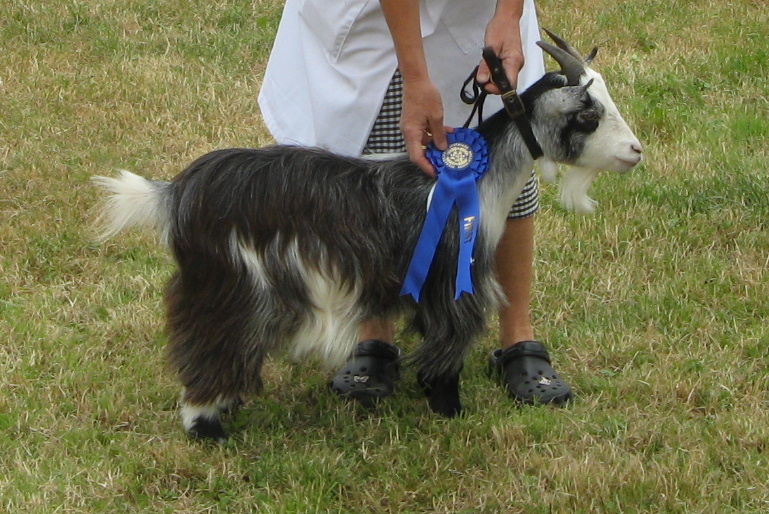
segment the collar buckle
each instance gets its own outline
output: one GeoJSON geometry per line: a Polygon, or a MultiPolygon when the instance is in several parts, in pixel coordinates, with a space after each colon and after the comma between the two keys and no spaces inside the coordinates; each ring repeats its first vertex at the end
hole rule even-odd
{"type": "Polygon", "coordinates": [[[512,89],[503,93],[501,96],[504,106],[509,116],[514,119],[525,115],[526,111],[523,102],[515,89],[512,89]]]}

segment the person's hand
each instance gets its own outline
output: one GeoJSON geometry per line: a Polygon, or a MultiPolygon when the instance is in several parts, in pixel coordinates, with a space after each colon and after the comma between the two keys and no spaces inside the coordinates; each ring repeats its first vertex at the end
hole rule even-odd
{"type": "MultiPolygon", "coordinates": [[[[486,46],[491,47],[501,60],[507,76],[513,87],[517,87],[518,75],[524,64],[524,59],[518,19],[502,15],[495,15],[490,21],[486,28],[485,39],[486,46]]],[[[482,58],[475,78],[483,85],[487,92],[494,94],[502,93],[497,86],[491,82],[490,71],[486,63],[482,58]]]]}
{"type": "Polygon", "coordinates": [[[410,80],[404,77],[403,90],[403,98],[401,118],[401,128],[410,159],[426,173],[431,176],[435,177],[435,169],[426,156],[425,151],[426,146],[431,140],[439,150],[447,149],[446,128],[443,124],[443,107],[440,93],[434,84],[428,79],[418,79],[410,80]]]}

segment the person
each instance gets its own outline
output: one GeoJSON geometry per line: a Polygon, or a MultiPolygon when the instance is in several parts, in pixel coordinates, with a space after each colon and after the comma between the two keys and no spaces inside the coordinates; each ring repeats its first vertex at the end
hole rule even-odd
{"type": "MultiPolygon", "coordinates": [[[[287,0],[258,98],[266,125],[278,143],[321,147],[343,155],[355,155],[407,151],[410,159],[426,173],[434,175],[435,171],[425,155],[425,146],[432,141],[440,150],[447,147],[446,128],[462,125],[472,109],[460,101],[459,90],[467,75],[478,64],[477,79],[491,93],[499,93],[481,56],[482,47],[489,46],[497,53],[512,84],[522,91],[544,74],[544,59],[535,43],[540,39],[534,0],[353,0],[341,3],[316,0],[287,0]]],[[[537,178],[533,175],[512,208],[496,256],[498,278],[508,301],[500,311],[500,347],[491,353],[489,367],[513,399],[526,403],[563,404],[572,398],[571,388],[554,372],[545,346],[536,340],[530,314],[534,248],[534,214],[538,208],[537,178]]],[[[399,375],[394,319],[376,319],[361,324],[360,342],[350,360],[332,379],[333,389],[367,404],[392,394],[399,375]]],[[[488,97],[486,109],[502,108],[498,97],[488,97]]]]}

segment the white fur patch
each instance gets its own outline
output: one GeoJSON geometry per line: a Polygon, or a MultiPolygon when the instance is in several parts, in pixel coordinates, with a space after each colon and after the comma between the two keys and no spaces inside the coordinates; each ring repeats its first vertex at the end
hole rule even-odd
{"type": "Polygon", "coordinates": [[[481,204],[481,217],[480,226],[484,233],[487,245],[487,252],[494,252],[505,228],[508,214],[515,200],[519,197],[532,173],[533,163],[522,167],[518,172],[515,179],[515,183],[509,186],[499,187],[489,181],[481,181],[479,194],[483,200],[481,204]]]}
{"type": "Polygon", "coordinates": [[[247,268],[254,283],[254,287],[258,290],[263,290],[268,288],[270,284],[264,268],[263,261],[256,253],[253,249],[245,245],[239,237],[235,229],[233,229],[230,235],[230,254],[233,259],[240,258],[247,268]]]}
{"type": "Polygon", "coordinates": [[[541,157],[537,162],[538,169],[542,178],[545,182],[552,183],[556,181],[558,169],[558,164],[554,161],[546,157],[541,157]]]}
{"type": "MultiPolygon", "coordinates": [[[[360,292],[359,280],[349,280],[343,284],[339,273],[326,263],[308,263],[300,256],[297,242],[288,245],[287,260],[281,264],[296,270],[302,277],[312,306],[304,315],[304,320],[292,340],[281,342],[281,346],[288,348],[292,359],[299,361],[310,353],[318,356],[324,364],[330,368],[339,367],[347,360],[358,339],[361,310],[359,306],[360,292]]],[[[238,253],[248,269],[256,288],[266,294],[281,294],[274,290],[267,274],[263,258],[241,241],[238,244],[238,253]]]]}
{"type": "Polygon", "coordinates": [[[180,416],[181,414],[184,429],[188,431],[192,428],[195,420],[200,417],[210,420],[218,420],[222,411],[231,408],[234,402],[234,399],[225,399],[221,396],[217,397],[216,401],[210,404],[200,405],[192,405],[184,401],[185,392],[183,387],[181,397],[181,403],[180,416]]]}
{"type": "Polygon", "coordinates": [[[202,405],[196,405],[182,404],[180,412],[184,429],[188,432],[192,429],[196,419],[200,417],[211,420],[215,420],[219,419],[220,411],[216,404],[202,405]]]}
{"type": "Polygon", "coordinates": [[[182,424],[188,433],[194,424],[197,418],[215,419],[219,419],[219,409],[214,405],[191,405],[183,404],[181,410],[182,424]]]}
{"type": "Polygon", "coordinates": [[[381,153],[363,154],[361,157],[362,159],[372,161],[384,161],[393,159],[399,157],[408,155],[407,152],[391,152],[389,153],[381,153]]]}

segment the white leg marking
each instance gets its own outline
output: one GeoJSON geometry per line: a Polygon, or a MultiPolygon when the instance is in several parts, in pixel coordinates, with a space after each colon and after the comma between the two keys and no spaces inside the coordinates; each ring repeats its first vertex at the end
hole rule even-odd
{"type": "Polygon", "coordinates": [[[195,421],[199,416],[210,420],[215,420],[219,419],[220,412],[219,408],[216,404],[200,405],[190,405],[183,402],[181,410],[181,414],[184,430],[189,432],[193,426],[195,421]]]}
{"type": "Polygon", "coordinates": [[[190,404],[185,401],[185,394],[186,388],[182,388],[181,399],[180,401],[181,405],[180,413],[185,430],[189,431],[192,427],[196,418],[201,417],[211,420],[219,419],[221,412],[233,406],[235,398],[224,398],[220,394],[212,404],[194,405],[190,404]]]}

